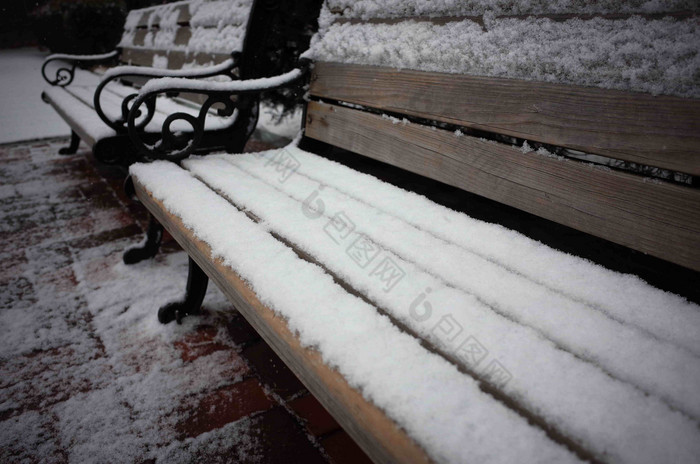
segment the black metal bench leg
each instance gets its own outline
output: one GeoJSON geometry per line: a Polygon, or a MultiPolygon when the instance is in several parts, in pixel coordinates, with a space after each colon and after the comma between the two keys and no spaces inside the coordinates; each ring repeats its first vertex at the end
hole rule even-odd
{"type": "Polygon", "coordinates": [[[131,248],[126,251],[123,256],[124,263],[128,265],[136,263],[146,259],[153,258],[157,253],[161,243],[163,234],[163,227],[151,214],[146,237],[146,242],[141,246],[131,248]]]}
{"type": "Polygon", "coordinates": [[[182,318],[188,315],[194,315],[199,313],[207,289],[209,278],[193,259],[190,256],[186,292],[184,300],[168,304],[160,308],[158,312],[158,318],[159,322],[166,324],[175,319],[179,325],[182,318]]]}
{"type": "Polygon", "coordinates": [[[71,137],[70,146],[59,149],[58,153],[62,155],[68,155],[76,153],[79,146],[80,141],[80,137],[75,131],[71,131],[71,137]]]}

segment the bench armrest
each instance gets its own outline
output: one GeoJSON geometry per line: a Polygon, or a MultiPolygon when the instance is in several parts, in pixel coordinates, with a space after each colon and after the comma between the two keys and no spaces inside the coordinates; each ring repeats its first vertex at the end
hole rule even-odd
{"type": "Polygon", "coordinates": [[[64,87],[68,85],[73,81],[75,69],[77,65],[90,63],[94,64],[102,62],[108,62],[119,56],[120,50],[115,50],[106,54],[86,55],[56,54],[49,55],[44,61],[41,70],[42,75],[46,82],[53,86],[57,86],[64,87]],[[71,67],[61,67],[56,70],[54,79],[50,78],[47,74],[47,66],[54,61],[60,61],[67,64],[71,67]]]}
{"type": "MultiPolygon", "coordinates": [[[[129,113],[129,105],[133,99],[137,97],[137,93],[130,94],[122,100],[121,109],[121,117],[117,119],[110,119],[103,110],[101,99],[103,91],[108,84],[114,81],[125,77],[160,78],[170,77],[175,78],[202,78],[222,75],[232,80],[237,78],[232,71],[237,67],[238,63],[239,52],[234,52],[231,58],[217,65],[204,68],[172,70],[148,67],[132,66],[121,66],[110,69],[103,76],[100,83],[96,89],[93,99],[94,107],[99,117],[110,127],[118,133],[126,133],[126,123],[129,113]]],[[[138,120],[135,127],[141,131],[152,119],[155,109],[155,100],[147,102],[145,115],[138,120]]]]}
{"type": "Polygon", "coordinates": [[[142,155],[149,159],[162,159],[179,162],[197,150],[204,134],[205,120],[213,105],[220,104],[223,108],[217,108],[217,115],[224,117],[231,116],[237,111],[234,123],[230,128],[232,140],[243,141],[248,137],[241,134],[251,134],[257,120],[257,106],[260,93],[289,86],[306,79],[311,61],[304,60],[299,67],[278,76],[255,79],[226,82],[215,82],[192,79],[172,78],[154,79],[145,84],[141,89],[131,108],[128,119],[128,128],[130,137],[142,155]],[[140,116],[140,106],[154,104],[156,97],[160,94],[174,95],[182,92],[200,94],[207,97],[196,117],[182,112],[171,114],[164,121],[159,139],[153,145],[145,144],[135,120],[140,116]],[[172,123],[179,120],[184,121],[192,127],[192,132],[184,134],[174,132],[171,128],[172,123]],[[237,97],[236,101],[231,100],[233,96],[237,97]]]}
{"type": "Polygon", "coordinates": [[[123,77],[139,77],[162,78],[168,77],[197,78],[209,77],[215,75],[234,69],[238,64],[238,57],[240,53],[236,52],[228,59],[217,65],[199,68],[185,69],[168,69],[140,66],[118,66],[110,69],[102,76],[101,81],[111,80],[123,77]]]}

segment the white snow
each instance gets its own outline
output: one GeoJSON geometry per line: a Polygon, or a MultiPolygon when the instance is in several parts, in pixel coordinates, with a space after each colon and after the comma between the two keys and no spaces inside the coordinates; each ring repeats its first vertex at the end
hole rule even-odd
{"type": "Polygon", "coordinates": [[[46,56],[46,60],[58,59],[71,60],[75,60],[80,59],[89,61],[94,60],[96,61],[114,57],[118,55],[119,51],[115,50],[110,52],[102,54],[84,55],[60,54],[52,54],[47,57],[46,56]]]}
{"type": "MultiPolygon", "coordinates": [[[[28,153],[12,160],[3,159],[2,175],[15,192],[4,196],[0,225],[4,245],[0,250],[2,275],[0,290],[0,452],[2,463],[27,462],[131,463],[136,462],[194,462],[210,453],[220,460],[230,448],[230,458],[254,458],[261,441],[250,430],[255,420],[244,419],[194,438],[182,440],[179,426],[195,413],[200,401],[218,389],[236,384],[252,374],[226,330],[233,309],[215,285],[210,284],[205,303],[209,315],[185,319],[182,325],[157,323],[156,310],[161,304],[181,298],[187,274],[187,255],[183,252],[160,254],[152,260],[126,267],[120,259],[125,249],[134,244],[133,228],[126,238],[114,238],[116,231],[133,224],[124,207],[99,208],[83,197],[76,201],[70,193],[86,187],[84,174],[75,176],[75,169],[59,169],[67,165],[55,158],[56,142],[50,147],[36,148],[28,144],[20,147],[28,153]],[[197,333],[199,324],[215,327],[211,336],[223,349],[185,361],[178,345],[197,333]],[[47,234],[37,230],[47,224],[52,226],[47,234]],[[18,293],[13,281],[24,282],[18,293]]],[[[84,152],[66,160],[81,169],[84,152]]]]}
{"type": "MultiPolygon", "coordinates": [[[[695,387],[700,381],[700,361],[697,356],[662,343],[645,333],[603,317],[587,302],[580,303],[509,271],[511,259],[498,264],[472,258],[455,246],[390,216],[408,210],[421,217],[438,205],[425,204],[422,208],[403,198],[406,193],[394,188],[387,196],[398,199],[394,211],[380,211],[335,189],[337,184],[361,184],[365,198],[375,198],[387,193],[378,180],[346,170],[341,174],[330,162],[288,146],[284,158],[277,150],[258,156],[223,155],[187,161],[185,166],[214,189],[263,220],[270,229],[304,250],[406,325],[451,354],[466,337],[454,340],[465,327],[509,370],[512,377],[503,390],[546,417],[560,429],[600,455],[611,455],[624,462],[655,462],[676,451],[675,459],[685,463],[696,451],[696,422],[700,416],[700,398],[695,387]],[[377,260],[389,258],[406,275],[388,292],[383,281],[348,259],[346,248],[329,239],[329,226],[339,213],[355,228],[343,243],[349,245],[358,237],[368,238],[383,251],[377,260]],[[426,320],[416,320],[409,311],[423,289],[428,289],[431,313],[426,320]],[[324,208],[309,218],[302,205],[315,191],[324,208]],[[280,182],[280,169],[294,169],[294,174],[280,182]],[[696,420],[678,417],[675,409],[682,409],[696,420]],[[664,431],[674,429],[673,442],[664,431]],[[541,315],[528,318],[529,313],[541,315]]],[[[649,310],[661,319],[670,308],[682,312],[688,305],[670,296],[664,305],[649,310]]],[[[490,358],[471,368],[487,370],[490,358]]],[[[455,229],[452,221],[449,228],[464,237],[467,231],[455,229]]],[[[480,248],[471,237],[471,247],[480,248]]],[[[528,271],[536,276],[538,269],[533,268],[528,271]]]]}
{"type": "Polygon", "coordinates": [[[190,11],[192,15],[190,22],[191,26],[196,27],[214,27],[219,29],[226,25],[246,25],[253,1],[251,0],[221,0],[217,1],[210,1],[202,3],[196,6],[191,6],[190,11]]]}
{"type": "MultiPolygon", "coordinates": [[[[149,76],[178,77],[192,77],[200,75],[204,73],[214,73],[226,70],[231,67],[233,60],[228,59],[219,64],[205,67],[196,67],[198,68],[189,67],[185,69],[165,69],[161,66],[148,67],[144,66],[119,66],[111,68],[102,75],[101,82],[112,77],[121,75],[138,74],[149,76]]],[[[167,64],[167,56],[166,61],[167,64]]]]}
{"type": "Polygon", "coordinates": [[[327,363],[337,368],[363,395],[383,409],[439,462],[464,462],[471,459],[480,462],[571,462],[577,460],[563,448],[550,441],[543,432],[529,426],[527,421],[481,391],[476,381],[464,375],[442,358],[426,350],[412,337],[402,332],[373,307],[342,289],[319,267],[302,260],[291,250],[271,236],[264,227],[251,221],[247,216],[186,172],[172,164],[156,162],[131,166],[131,173],[149,189],[200,238],[211,246],[215,257],[220,257],[249,283],[262,302],[284,317],[292,330],[298,332],[302,345],[318,349],[327,363]]]}
{"type": "Polygon", "coordinates": [[[150,92],[155,92],[173,88],[179,89],[183,91],[187,90],[191,90],[195,91],[200,90],[212,91],[233,92],[255,90],[263,90],[284,85],[293,81],[302,76],[301,70],[297,68],[280,75],[256,79],[221,82],[182,78],[172,78],[168,77],[150,80],[140,89],[139,93],[143,95],[150,92]]]}
{"type": "MultiPolygon", "coordinates": [[[[104,123],[97,115],[93,107],[93,101],[95,86],[71,86],[67,88],[52,87],[45,90],[48,98],[71,117],[92,139],[97,140],[115,135],[115,131],[104,123]]],[[[181,104],[172,99],[162,96],[157,100],[155,113],[152,120],[145,126],[147,131],[160,133],[166,118],[171,114],[178,112],[183,112],[195,116],[199,115],[199,108],[193,105],[181,104]]],[[[100,97],[103,110],[110,119],[115,120],[121,118],[121,103],[124,97],[133,93],[135,89],[116,83],[110,83],[100,97]]],[[[209,114],[205,120],[205,128],[212,129],[227,127],[235,121],[235,115],[230,118],[220,117],[214,114],[209,114]]],[[[192,127],[187,122],[177,119],[172,124],[172,129],[185,132],[192,131],[192,127]]]]}
{"type": "Polygon", "coordinates": [[[691,0],[599,0],[595,1],[575,0],[329,0],[325,3],[332,11],[340,11],[344,17],[361,18],[423,16],[480,16],[487,13],[507,15],[540,14],[556,14],[577,13],[582,14],[609,13],[663,13],[687,10],[698,10],[698,3],[691,0]]]}
{"type": "Polygon", "coordinates": [[[181,50],[190,53],[229,53],[242,49],[243,42],[252,0],[227,0],[225,1],[206,1],[179,2],[131,11],[128,16],[120,43],[120,47],[159,49],[157,50],[181,50]],[[191,16],[190,21],[191,34],[187,44],[176,44],[175,40],[178,27],[177,22],[180,16],[180,11],[182,7],[187,7],[191,16]],[[143,14],[148,14],[148,26],[149,30],[142,45],[133,43],[136,36],[136,26],[143,14]],[[157,29],[152,27],[155,22],[159,23],[157,29]]]}
{"type": "MultiPolygon", "coordinates": [[[[492,408],[496,405],[482,397],[464,396],[444,381],[440,389],[444,404],[429,403],[434,415],[426,418],[421,407],[432,386],[429,373],[415,379],[403,369],[427,372],[444,367],[445,359],[407,347],[405,337],[373,305],[431,343],[444,356],[492,384],[526,410],[597,456],[620,462],[692,462],[700,451],[700,398],[696,387],[700,382],[700,308],[676,296],[655,289],[633,276],[618,274],[575,257],[563,254],[501,227],[481,222],[289,145],[281,150],[245,155],[216,155],[186,160],[183,165],[212,190],[190,178],[190,174],[164,165],[135,167],[131,171],[225,261],[247,281],[264,303],[285,317],[305,345],[319,349],[325,361],[336,368],[441,461],[458,462],[467,458],[458,449],[474,449],[470,441],[476,435],[464,434],[449,408],[470,401],[492,408]],[[298,259],[265,231],[292,243],[369,299],[372,306],[339,290],[322,269],[298,259]],[[222,195],[261,221],[257,225],[218,195],[222,195]],[[414,410],[406,411],[402,403],[413,397],[414,410]],[[468,351],[476,347],[482,352],[477,359],[468,351]],[[390,378],[376,372],[393,368],[390,378]]],[[[487,423],[471,424],[478,436],[498,419],[493,415],[487,423]]],[[[527,440],[522,429],[509,421],[508,429],[520,440],[527,440]]],[[[515,458],[508,451],[496,459],[515,458]]]]}
{"type": "MultiPolygon", "coordinates": [[[[42,101],[40,97],[41,91],[48,86],[41,75],[41,66],[46,55],[33,48],[24,48],[11,50],[0,50],[0,80],[2,87],[0,94],[0,143],[67,135],[70,134],[70,128],[51,107],[42,101]]],[[[73,85],[83,85],[97,81],[97,77],[92,74],[78,70],[73,85]]],[[[58,68],[59,64],[53,63],[48,66],[48,71],[58,68]]]]}
{"type": "Polygon", "coordinates": [[[310,49],[305,55],[315,60],[374,65],[430,71],[564,83],[699,98],[700,92],[697,75],[700,68],[700,29],[695,18],[677,20],[672,18],[650,19],[635,16],[625,19],[594,18],[589,20],[573,19],[558,21],[546,18],[499,18],[490,13],[483,16],[484,26],[470,19],[437,24],[427,21],[409,20],[393,24],[357,23],[332,23],[338,18],[325,11],[319,32],[314,38],[310,49]]]}
{"type": "Polygon", "coordinates": [[[259,116],[256,128],[259,136],[264,142],[266,138],[278,139],[287,139],[284,145],[288,144],[291,140],[295,138],[302,128],[302,120],[303,110],[299,106],[293,113],[282,116],[282,108],[265,102],[260,102],[259,116]]]}

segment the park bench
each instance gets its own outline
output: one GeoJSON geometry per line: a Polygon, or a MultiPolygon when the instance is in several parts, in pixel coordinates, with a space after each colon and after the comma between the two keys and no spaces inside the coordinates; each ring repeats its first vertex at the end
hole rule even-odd
{"type": "MultiPolygon", "coordinates": [[[[51,87],[43,91],[42,98],[53,107],[71,128],[72,134],[70,146],[60,150],[62,154],[75,153],[81,139],[91,147],[94,157],[102,162],[127,166],[140,158],[127,134],[126,121],[130,103],[136,94],[135,88],[154,77],[215,77],[226,80],[236,79],[246,72],[240,69],[240,51],[243,45],[252,0],[202,2],[194,0],[129,11],[118,50],[105,54],[88,56],[57,54],[47,57],[42,68],[42,74],[51,87]],[[99,75],[83,75],[73,84],[77,66],[99,66],[99,75]],[[120,66],[105,68],[115,63],[120,66]]],[[[202,101],[190,95],[183,95],[176,98],[163,97],[146,105],[137,125],[147,138],[153,138],[152,132],[160,130],[169,114],[183,112],[195,118],[210,110],[202,101]]],[[[235,124],[229,114],[209,116],[198,150],[202,153],[213,150],[232,149],[243,146],[248,135],[241,127],[246,128],[252,124],[235,124]]],[[[245,105],[251,102],[237,102],[239,120],[258,117],[245,105]]],[[[191,126],[178,120],[172,127],[173,131],[192,131],[191,126]]]]}
{"type": "MultiPolygon", "coordinates": [[[[375,462],[695,462],[700,454],[700,308],[681,297],[653,288],[635,276],[615,273],[583,259],[565,254],[503,227],[479,221],[302,148],[316,140],[497,201],[682,266],[691,274],[700,270],[700,194],[692,179],[700,173],[700,111],[697,99],[567,84],[322,61],[317,50],[336,33],[350,34],[352,27],[396,26],[401,18],[371,18],[340,8],[316,44],[301,144],[260,153],[220,154],[131,166],[136,195],[190,255],[186,300],[160,308],[159,320],[168,322],[199,310],[209,277],[375,462]],[[671,172],[683,182],[662,181],[639,173],[590,164],[596,156],[636,163],[671,172]]],[[[135,101],[130,119],[153,94],[196,90],[211,98],[255,92],[293,80],[305,67],[279,77],[213,85],[182,80],[150,81],[135,101]]],[[[433,15],[410,23],[441,25],[466,19],[433,15]]],[[[596,15],[575,20],[603,23],[596,15]]],[[[494,19],[470,18],[478,25],[494,19]]],[[[507,21],[528,21],[519,15],[507,21]]]]}
{"type": "MultiPolygon", "coordinates": [[[[213,150],[241,151],[255,128],[258,117],[257,96],[245,96],[237,98],[207,99],[198,94],[183,92],[177,95],[162,95],[145,103],[138,119],[133,122],[131,130],[139,132],[141,140],[150,143],[160,140],[162,150],[140,151],[128,138],[127,115],[138,88],[151,79],[161,77],[202,78],[207,77],[225,81],[255,78],[272,62],[265,47],[279,31],[272,31],[266,24],[273,14],[283,14],[284,9],[264,1],[242,0],[223,0],[209,1],[194,0],[129,11],[119,49],[103,55],[82,56],[58,54],[47,57],[42,68],[43,77],[53,86],[42,93],[42,98],[51,105],[72,128],[71,146],[59,150],[63,154],[75,153],[81,139],[91,146],[94,157],[102,162],[126,167],[138,160],[156,159],[163,156],[176,161],[178,150],[187,149],[188,134],[197,133],[196,153],[204,154],[213,150]],[[72,86],[77,65],[93,65],[116,61],[121,65],[103,71],[100,82],[72,86]],[[53,62],[69,63],[69,67],[59,67],[52,78],[47,73],[53,62]],[[264,11],[266,15],[254,14],[255,9],[264,11]]],[[[148,225],[147,238],[141,245],[130,248],[124,255],[125,263],[132,264],[154,256],[158,251],[163,233],[162,226],[151,217],[148,225]]]]}

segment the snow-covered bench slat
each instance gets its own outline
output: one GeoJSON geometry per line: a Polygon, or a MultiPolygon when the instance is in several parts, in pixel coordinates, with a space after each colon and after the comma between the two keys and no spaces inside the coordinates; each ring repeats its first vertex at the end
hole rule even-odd
{"type": "MultiPolygon", "coordinates": [[[[618,20],[623,19],[628,19],[634,16],[650,19],[662,19],[668,17],[679,19],[685,19],[694,17],[698,11],[688,10],[681,10],[662,13],[642,13],[638,12],[620,13],[604,12],[583,14],[577,13],[552,13],[530,14],[495,14],[493,19],[549,19],[555,21],[565,21],[573,19],[584,20],[589,20],[597,18],[618,20]]],[[[430,22],[436,24],[443,24],[467,20],[475,22],[483,26],[484,22],[483,15],[423,16],[413,15],[398,17],[393,16],[364,18],[355,16],[343,17],[343,11],[338,9],[330,11],[339,16],[334,22],[338,24],[359,24],[363,23],[378,24],[396,24],[407,20],[414,21],[430,22]]]]}
{"type": "Polygon", "coordinates": [[[301,258],[305,251],[277,238],[242,212],[178,167],[151,165],[135,165],[132,172],[139,197],[223,290],[241,312],[321,402],[376,462],[462,462],[470,456],[482,462],[511,462],[516,456],[529,461],[579,462],[573,453],[550,439],[540,430],[529,425],[527,420],[480,389],[471,377],[463,374],[378,313],[373,307],[337,283],[317,265],[301,258]],[[275,263],[270,269],[260,268],[259,262],[275,263]],[[238,238],[234,250],[230,247],[232,234],[238,238]],[[218,217],[205,227],[206,217],[218,217]]]}
{"type": "MultiPolygon", "coordinates": [[[[415,206],[408,194],[395,188],[389,195],[398,199],[396,210],[383,211],[353,198],[318,175],[327,169],[295,175],[280,184],[277,169],[271,169],[279,152],[270,152],[262,155],[225,156],[185,161],[185,168],[241,209],[260,219],[276,236],[298,248],[337,280],[365,295],[378,308],[441,355],[482,381],[482,388],[502,397],[522,414],[559,432],[556,437],[566,437],[601,456],[604,452],[623,457],[631,446],[639,451],[650,445],[643,455],[663,446],[656,441],[661,431],[675,422],[676,409],[700,419],[700,401],[692,386],[700,376],[700,361],[694,353],[670,347],[653,332],[639,334],[639,329],[603,316],[587,300],[581,303],[531,279],[540,277],[534,271],[529,278],[510,271],[511,262],[495,265],[471,258],[454,244],[444,242],[395,218],[413,206],[413,214],[421,215],[437,205],[415,206]],[[356,226],[344,243],[351,244],[358,235],[377,245],[390,259],[407,275],[387,292],[385,283],[350,260],[344,248],[328,237],[328,225],[340,212],[356,226]],[[479,342],[489,347],[490,355],[511,370],[512,378],[505,382],[488,378],[489,359],[477,364],[453,352],[461,335],[459,326],[478,336],[479,342]],[[426,287],[432,289],[425,295],[435,313],[431,322],[415,320],[407,310],[426,287]],[[658,424],[648,424],[645,431],[635,428],[647,413],[634,417],[654,404],[634,390],[647,392],[659,399],[658,410],[651,415],[661,419],[658,424]],[[308,215],[303,202],[316,191],[324,206],[321,216],[308,215]],[[594,390],[598,401],[583,405],[575,400],[594,390]],[[576,330],[568,330],[565,322],[573,317],[578,320],[576,330]],[[596,427],[586,425],[586,417],[596,417],[596,427]],[[556,385],[558,396],[540,385],[556,385]],[[494,291],[489,282],[497,280],[501,289],[494,291]],[[632,432],[629,437],[616,432],[620,429],[632,432]],[[639,353],[657,353],[656,360],[639,353]],[[431,249],[429,256],[417,250],[431,249]],[[605,442],[614,435],[614,443],[605,442]]],[[[684,300],[657,292],[667,301],[650,309],[656,316],[684,314],[691,310],[684,300]]],[[[301,163],[315,156],[290,147],[287,151],[301,163]]],[[[692,420],[672,426],[679,432],[696,428],[692,420]]],[[[371,192],[382,185],[375,179],[368,179],[364,187],[371,192]]],[[[343,177],[350,183],[363,175],[346,170],[343,177]]],[[[601,295],[608,300],[604,306],[617,308],[614,295],[601,295]]],[[[567,265],[581,268],[580,261],[569,257],[567,265]]],[[[673,333],[687,329],[674,323],[673,333]]],[[[333,164],[319,158],[318,165],[333,164]]],[[[480,249],[481,243],[474,241],[473,246],[480,249]]]]}
{"type": "Polygon", "coordinates": [[[154,62],[161,58],[167,58],[167,69],[182,69],[184,65],[196,64],[200,66],[205,66],[213,64],[219,64],[231,58],[231,54],[219,53],[210,53],[200,52],[190,53],[180,50],[174,50],[170,51],[142,48],[125,48],[122,52],[121,58],[124,64],[139,66],[152,66],[154,62]]]}
{"type": "Polygon", "coordinates": [[[188,63],[197,63],[203,65],[220,63],[229,58],[232,51],[242,49],[245,29],[252,0],[222,0],[206,2],[195,0],[135,10],[129,13],[120,45],[122,49],[121,63],[143,66],[154,66],[156,62],[169,69],[180,69],[188,63]]]}
{"type": "Polygon", "coordinates": [[[196,237],[183,223],[181,218],[171,213],[161,200],[144,188],[136,176],[134,184],[139,198],[174,237],[225,293],[230,300],[246,319],[322,403],[337,418],[341,416],[342,425],[355,439],[376,449],[376,456],[381,456],[380,462],[405,462],[426,463],[430,462],[423,451],[382,413],[380,409],[364,400],[361,394],[350,387],[342,375],[324,363],[318,352],[303,346],[283,318],[266,306],[239,275],[219,259],[213,259],[210,244],[196,237]]]}
{"type": "MultiPolygon", "coordinates": [[[[459,133],[418,124],[399,122],[369,112],[343,106],[312,102],[308,106],[306,135],[443,182],[695,270],[700,270],[700,191],[692,187],[665,183],[572,160],[567,160],[459,133]]],[[[700,104],[695,100],[639,95],[623,98],[623,92],[508,80],[504,85],[492,79],[319,63],[313,73],[311,95],[379,108],[400,116],[405,114],[498,133],[551,142],[578,136],[575,147],[589,153],[597,151],[633,153],[635,160],[647,159],[648,163],[672,165],[681,172],[697,173],[700,169],[700,104]],[[543,96],[529,99],[522,89],[556,88],[549,102],[543,96]],[[583,119],[581,110],[590,100],[596,108],[583,119]],[[636,149],[644,146],[656,147],[656,153],[636,149]],[[616,123],[615,113],[627,123],[616,123]],[[600,150],[602,144],[615,149],[600,150]],[[610,118],[602,111],[611,108],[610,118]]]]}
{"type": "Polygon", "coordinates": [[[127,20],[126,29],[160,28],[193,23],[198,26],[211,27],[216,27],[220,25],[237,24],[243,24],[246,19],[235,11],[251,3],[247,0],[237,0],[232,8],[230,0],[208,0],[204,2],[200,0],[175,2],[165,7],[161,6],[149,7],[133,11],[127,20]]]}
{"type": "MultiPolygon", "coordinates": [[[[87,144],[104,160],[108,160],[111,153],[121,157],[121,162],[130,159],[125,156],[129,148],[118,141],[125,137],[119,137],[117,133],[96,117],[93,101],[95,87],[72,86],[65,88],[57,87],[46,89],[42,95],[81,138],[87,144]]],[[[163,98],[157,106],[153,118],[146,127],[147,131],[155,132],[159,131],[168,115],[177,112],[183,112],[196,116],[198,111],[195,107],[179,103],[175,100],[163,98]]],[[[111,117],[118,117],[121,102],[126,95],[133,92],[133,88],[116,85],[103,92],[103,100],[106,104],[105,109],[111,117]]],[[[229,120],[212,115],[205,122],[207,130],[223,130],[231,124],[229,120]]],[[[186,132],[193,130],[190,126],[176,122],[177,129],[186,132]]]]}
{"type": "MultiPolygon", "coordinates": [[[[300,362],[297,345],[307,330],[285,307],[300,302],[310,323],[343,340],[354,316],[318,296],[324,292],[295,278],[310,262],[352,295],[359,295],[358,305],[370,304],[383,317],[470,377],[477,378],[490,399],[471,398],[497,413],[503,405],[536,429],[545,431],[549,439],[584,459],[621,462],[653,462],[671,457],[675,462],[691,462],[697,451],[698,398],[693,388],[700,376],[697,346],[692,335],[700,324],[696,306],[637,281],[631,302],[620,298],[606,287],[630,287],[630,279],[553,250],[529,246],[528,239],[514,234],[501,234],[499,226],[470,224],[468,218],[409,193],[296,148],[259,154],[211,156],[184,161],[185,168],[139,165],[132,169],[140,198],[213,279],[319,399],[378,462],[405,460],[403,444],[384,443],[386,430],[357,417],[374,416],[376,407],[414,439],[434,461],[457,462],[454,454],[437,452],[449,448],[450,438],[434,443],[391,403],[366,395],[349,394],[356,402],[337,401],[338,388],[300,362]],[[468,244],[476,250],[494,248],[494,242],[524,250],[524,255],[494,262],[467,257],[462,240],[442,238],[454,235],[470,237],[468,244]],[[579,296],[546,271],[551,266],[567,270],[576,282],[608,281],[599,293],[579,296]],[[365,238],[381,250],[376,262],[365,269],[354,262],[345,248],[358,237],[365,238]],[[262,260],[252,248],[260,247],[280,256],[263,242],[271,237],[301,259],[288,269],[279,258],[262,260]],[[405,274],[387,293],[386,282],[369,272],[383,258],[390,258],[405,274]],[[475,336],[487,359],[476,361],[458,349],[470,333],[475,336]],[[229,220],[258,223],[261,236],[254,239],[241,233],[229,220]],[[523,276],[517,268],[521,261],[533,263],[544,253],[548,264],[531,268],[523,276]],[[339,326],[326,327],[320,308],[332,307],[339,326]],[[508,373],[507,377],[490,377],[489,367],[495,359],[508,373]],[[277,334],[280,319],[291,326],[295,341],[277,334]],[[354,224],[349,236],[345,234],[337,212],[354,224]],[[280,279],[270,294],[265,290],[272,273],[280,279]],[[290,158],[299,164],[290,177],[285,176],[290,158]],[[411,224],[424,218],[429,223],[419,228],[411,224]],[[647,320],[633,312],[643,306],[647,320]],[[472,227],[490,229],[477,235],[472,227]],[[420,303],[430,301],[430,313],[420,303]],[[261,313],[272,315],[260,322],[261,313]],[[372,198],[382,198],[375,208],[372,198]],[[430,257],[420,252],[430,248],[430,257]]],[[[426,428],[446,427],[457,436],[463,434],[450,414],[436,410],[426,428]]],[[[346,367],[319,350],[325,368],[347,376],[346,367]]],[[[392,338],[381,341],[383,358],[394,356],[392,338]]],[[[497,462],[512,457],[506,444],[493,458],[497,462]]],[[[439,393],[449,398],[452,393],[446,386],[439,393]]],[[[524,433],[517,428],[502,433],[524,433]]]]}
{"type": "Polygon", "coordinates": [[[165,21],[169,24],[176,24],[189,23],[192,16],[188,2],[175,2],[175,4],[170,6],[164,13],[163,8],[153,7],[144,8],[130,12],[127,21],[126,29],[147,28],[159,27],[161,22],[167,17],[165,21]]]}

